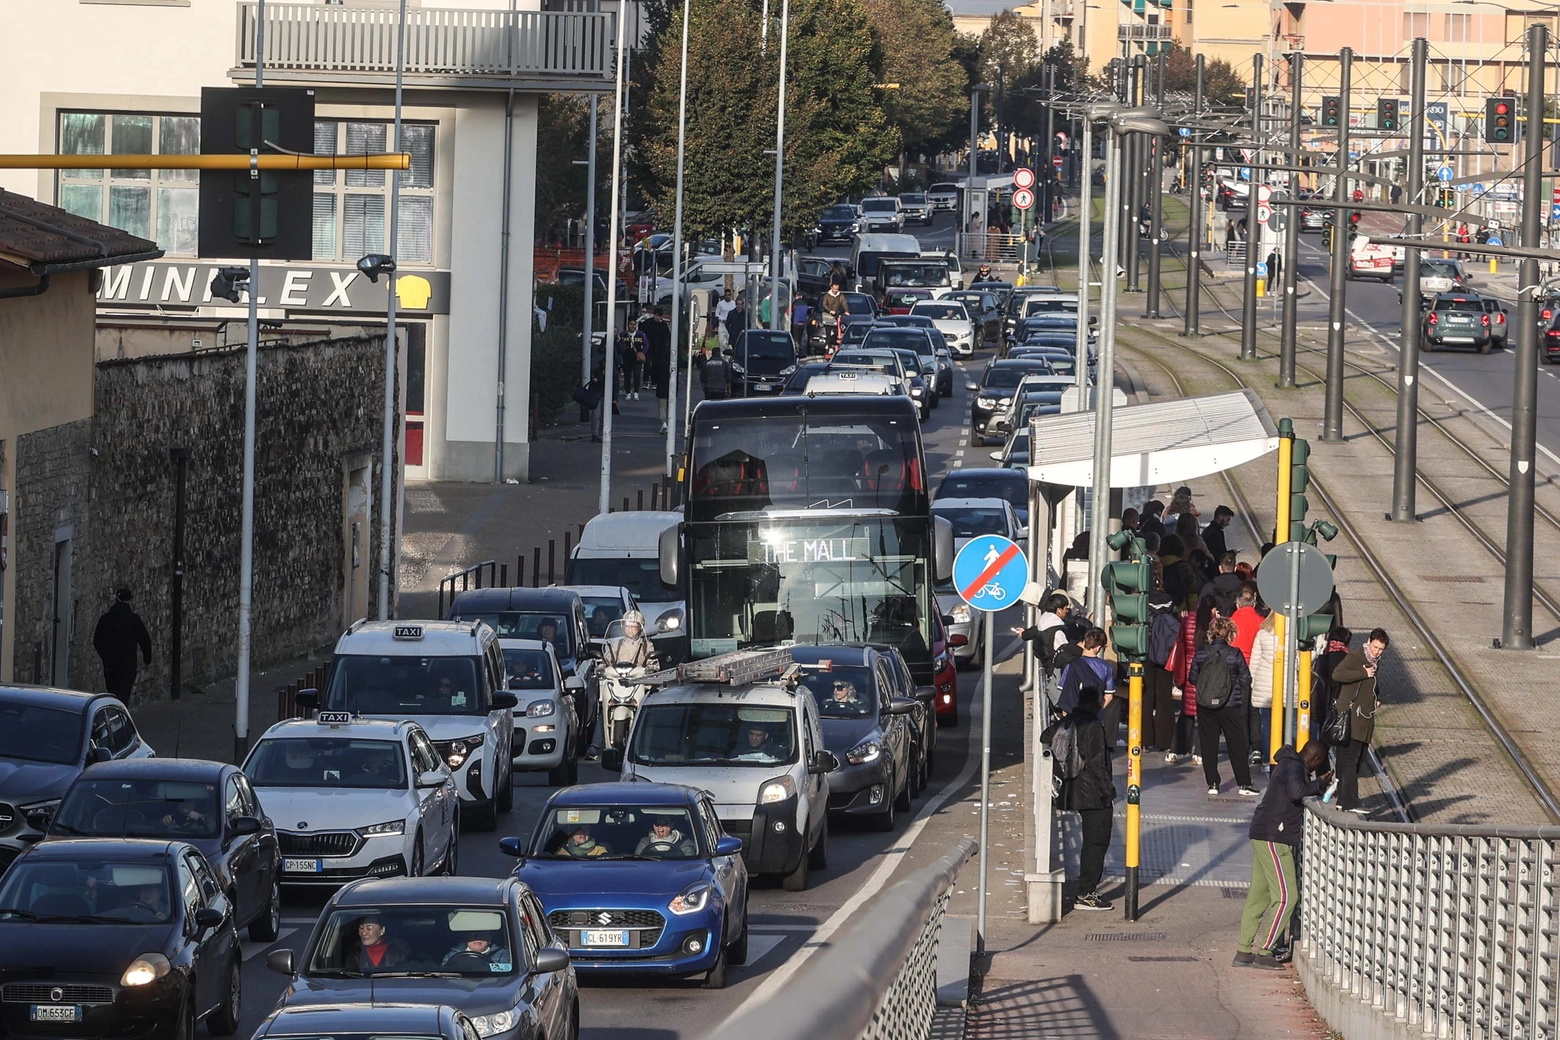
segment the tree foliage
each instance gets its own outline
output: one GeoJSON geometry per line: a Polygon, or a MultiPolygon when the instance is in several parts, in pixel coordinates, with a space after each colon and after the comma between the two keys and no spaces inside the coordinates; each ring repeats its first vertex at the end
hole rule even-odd
{"type": "MultiPolygon", "coordinates": [[[[1228,105],[1244,105],[1247,82],[1228,61],[1220,58],[1204,62],[1204,104],[1217,106],[1228,105]]],[[[1195,57],[1188,49],[1177,45],[1166,51],[1166,91],[1172,93],[1195,94],[1196,84],[1195,57]]]]}
{"type": "Polygon", "coordinates": [[[1036,63],[1040,54],[1038,38],[1030,22],[1009,8],[992,16],[980,38],[981,66],[983,74],[994,89],[1001,83],[1011,83],[1028,74],[1036,63]]]}
{"type": "Polygon", "coordinates": [[[912,152],[930,150],[955,127],[966,110],[971,74],[956,52],[956,38],[950,13],[939,0],[863,0],[882,58],[882,81],[898,88],[884,90],[881,101],[887,120],[899,133],[904,149],[912,152]]]}
{"type": "MultiPolygon", "coordinates": [[[[582,218],[586,211],[587,166],[574,164],[574,160],[587,158],[589,145],[589,98],[579,94],[548,94],[541,97],[538,104],[538,141],[544,144],[538,153],[536,167],[535,227],[538,241],[549,241],[563,236],[569,220],[582,218]]],[[[598,204],[604,204],[611,164],[611,121],[599,119],[601,113],[611,114],[608,105],[598,109],[598,204]]]]}

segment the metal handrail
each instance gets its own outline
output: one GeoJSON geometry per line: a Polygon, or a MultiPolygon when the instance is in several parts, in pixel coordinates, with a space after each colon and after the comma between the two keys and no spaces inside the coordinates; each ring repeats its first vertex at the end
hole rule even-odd
{"type": "Polygon", "coordinates": [[[1302,935],[1295,948],[1295,961],[1314,1007],[1330,1025],[1354,1035],[1508,1038],[1555,1038],[1560,989],[1560,873],[1560,827],[1367,822],[1325,807],[1313,798],[1307,805],[1301,890],[1302,935]]]}
{"type": "Polygon", "coordinates": [[[768,999],[722,1025],[708,1040],[877,1040],[924,1040],[929,1036],[936,1004],[937,954],[942,921],[953,884],[963,864],[977,852],[976,842],[966,838],[938,861],[893,886],[836,939],[799,971],[798,977],[768,999]]]}

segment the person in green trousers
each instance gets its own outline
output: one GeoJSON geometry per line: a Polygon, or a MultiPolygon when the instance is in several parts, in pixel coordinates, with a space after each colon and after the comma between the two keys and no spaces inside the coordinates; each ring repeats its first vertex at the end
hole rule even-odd
{"type": "Polygon", "coordinates": [[[1253,854],[1251,882],[1242,916],[1234,965],[1276,970],[1283,968],[1272,952],[1286,932],[1299,894],[1293,853],[1303,837],[1304,799],[1321,794],[1331,777],[1330,771],[1315,775],[1326,762],[1326,747],[1320,741],[1309,741],[1299,753],[1289,744],[1279,750],[1266,790],[1254,813],[1249,833],[1253,854]]]}

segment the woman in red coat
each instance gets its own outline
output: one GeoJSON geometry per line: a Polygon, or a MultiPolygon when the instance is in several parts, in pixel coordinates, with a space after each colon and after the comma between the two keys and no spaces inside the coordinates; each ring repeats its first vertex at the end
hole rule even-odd
{"type": "Polygon", "coordinates": [[[1175,686],[1183,691],[1180,716],[1177,721],[1174,745],[1166,757],[1166,763],[1174,764],[1190,753],[1195,765],[1201,765],[1201,756],[1194,752],[1197,708],[1195,686],[1190,683],[1188,674],[1197,650],[1208,643],[1208,629],[1212,620],[1219,616],[1213,596],[1203,596],[1196,610],[1187,612],[1183,617],[1181,637],[1167,666],[1173,676],[1175,686]]]}

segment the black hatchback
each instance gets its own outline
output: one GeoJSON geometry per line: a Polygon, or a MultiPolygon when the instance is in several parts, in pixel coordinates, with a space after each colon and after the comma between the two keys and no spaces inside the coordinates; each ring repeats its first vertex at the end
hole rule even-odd
{"type": "Polygon", "coordinates": [[[45,836],[45,842],[78,838],[154,838],[187,842],[202,852],[234,908],[236,928],[248,927],[250,940],[270,942],[278,937],[281,913],[281,857],[273,822],[266,816],[248,779],[235,765],[201,760],[151,758],[100,763],[88,767],[67,790],[45,836]]]}

